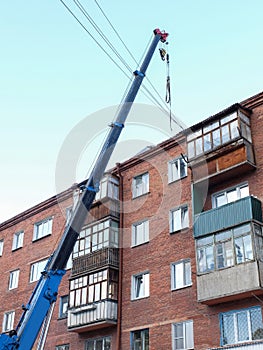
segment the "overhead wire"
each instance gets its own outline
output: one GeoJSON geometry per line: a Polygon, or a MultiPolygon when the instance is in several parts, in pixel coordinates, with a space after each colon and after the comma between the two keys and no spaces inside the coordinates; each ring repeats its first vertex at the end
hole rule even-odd
{"type": "Polygon", "coordinates": [[[130,73],[132,73],[132,69],[118,52],[115,48],[114,46],[102,31],[92,18],[84,7],[79,0],[73,0],[76,5],[86,18],[96,31],[101,37],[108,46],[118,58],[127,69],[130,73]]]}
{"type": "Polygon", "coordinates": [[[73,12],[66,4],[63,0],[59,0],[67,10],[75,19],[81,26],[86,32],[95,42],[101,49],[109,58],[123,73],[129,80],[130,78],[130,77],[122,68],[111,56],[103,47],[96,39],[87,28],[77,17],[73,12]]]}
{"type": "MultiPolygon", "coordinates": [[[[79,0],[73,0],[75,4],[92,26],[99,35],[110,49],[117,57],[127,70],[131,73],[132,69],[118,52],[114,46],[103,32],[88,13],[84,6],[80,2],[79,0]]],[[[161,102],[154,96],[144,84],[142,84],[142,92],[153,104],[157,105],[160,109],[165,110],[167,116],[176,124],[182,129],[184,128],[177,120],[172,117],[170,112],[162,97],[146,75],[147,81],[158,97],[161,102]]],[[[122,72],[129,80],[131,83],[132,79],[132,76],[128,75],[124,70],[100,43],[69,7],[63,0],[59,0],[67,10],[75,19],[100,48],[110,59],[122,72]]],[[[138,62],[115,28],[106,14],[96,0],[94,0],[96,4],[120,41],[134,61],[138,67],[139,66],[138,62]]],[[[129,85],[128,83],[127,90],[128,89],[129,85]]],[[[125,95],[124,95],[122,99],[123,100],[125,95]]],[[[148,49],[146,47],[145,51],[148,49]]]]}

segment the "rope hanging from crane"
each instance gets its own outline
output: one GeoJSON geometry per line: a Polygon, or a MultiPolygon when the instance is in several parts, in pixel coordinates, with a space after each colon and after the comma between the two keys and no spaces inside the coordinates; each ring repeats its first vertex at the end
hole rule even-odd
{"type": "MultiPolygon", "coordinates": [[[[165,102],[170,105],[169,106],[170,125],[170,129],[172,130],[172,121],[171,102],[171,96],[170,77],[170,59],[169,54],[165,49],[164,47],[160,47],[159,50],[160,56],[163,61],[166,61],[167,65],[166,78],[166,89],[165,102]]],[[[167,42],[166,45],[168,44],[167,42]]]]}

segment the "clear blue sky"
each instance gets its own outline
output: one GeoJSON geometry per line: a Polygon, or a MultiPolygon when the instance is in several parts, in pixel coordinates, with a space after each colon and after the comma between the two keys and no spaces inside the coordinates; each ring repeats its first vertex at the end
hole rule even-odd
{"type": "MultiPolygon", "coordinates": [[[[96,45],[92,40],[64,8],[59,0],[13,0],[0,2],[1,63],[0,67],[1,159],[1,201],[0,222],[5,220],[55,194],[55,170],[58,154],[63,142],[74,126],[87,116],[103,108],[118,104],[123,96],[128,80],[123,74],[96,45]]],[[[263,2],[259,0],[195,0],[141,1],[97,0],[135,57],[140,59],[150,38],[153,29],[158,27],[170,33],[169,42],[173,113],[182,121],[189,126],[216,113],[232,104],[243,100],[263,90],[263,72],[262,68],[263,54],[263,28],[262,24],[263,2]]],[[[89,13],[132,67],[136,68],[128,54],[122,47],[100,12],[94,1],[81,0],[89,13]]],[[[161,95],[165,95],[165,67],[157,52],[148,71],[148,76],[161,95]]],[[[137,101],[145,103],[151,103],[141,93],[137,101]]],[[[87,28],[105,45],[86,21],[87,28]]],[[[72,1],[64,0],[68,5],[73,6],[72,1]]],[[[97,121],[91,118],[91,124],[97,121]]],[[[83,180],[83,174],[77,180],[83,180]]]]}

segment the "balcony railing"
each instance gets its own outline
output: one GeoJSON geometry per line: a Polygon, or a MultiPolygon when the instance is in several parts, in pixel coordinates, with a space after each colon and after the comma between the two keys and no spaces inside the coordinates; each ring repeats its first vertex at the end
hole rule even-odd
{"type": "Polygon", "coordinates": [[[102,328],[111,326],[116,324],[117,320],[117,302],[109,300],[105,300],[85,305],[78,307],[68,309],[68,329],[79,333],[84,332],[88,330],[102,328]]]}
{"type": "Polygon", "coordinates": [[[118,248],[111,248],[107,247],[109,248],[104,248],[83,256],[77,258],[73,260],[72,272],[72,276],[81,274],[99,269],[106,266],[109,266],[118,268],[119,266],[119,253],[118,248]]]}
{"type": "Polygon", "coordinates": [[[262,223],[262,213],[261,202],[256,198],[252,196],[249,196],[236,201],[211,210],[206,211],[199,214],[195,216],[194,229],[194,237],[198,238],[206,235],[229,227],[234,226],[247,221],[256,220],[262,223]]]}

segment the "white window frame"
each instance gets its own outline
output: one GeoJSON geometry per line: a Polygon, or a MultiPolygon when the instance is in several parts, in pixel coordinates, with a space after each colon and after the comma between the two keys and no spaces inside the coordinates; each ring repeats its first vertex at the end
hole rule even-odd
{"type": "Polygon", "coordinates": [[[40,279],[42,273],[47,263],[48,259],[48,258],[41,260],[36,262],[32,264],[31,263],[30,274],[30,283],[34,282],[40,279]]]}
{"type": "Polygon", "coordinates": [[[181,179],[185,177],[187,177],[187,164],[184,158],[182,157],[178,157],[168,162],[168,183],[171,183],[181,179]]]}
{"type": "Polygon", "coordinates": [[[132,276],[132,280],[131,285],[132,288],[131,293],[131,299],[134,300],[140,299],[144,298],[149,297],[150,293],[150,275],[149,271],[145,271],[145,272],[140,273],[132,276]]]}
{"type": "Polygon", "coordinates": [[[191,270],[191,260],[189,259],[184,259],[171,264],[171,290],[175,290],[191,286],[192,285],[191,270]]]}
{"type": "Polygon", "coordinates": [[[181,206],[180,206],[171,210],[170,211],[170,233],[176,232],[189,227],[189,214],[188,205],[183,205],[181,206]]]}
{"type": "Polygon", "coordinates": [[[12,330],[13,330],[15,314],[15,311],[7,311],[9,312],[5,312],[3,318],[2,331],[4,332],[8,332],[12,330]]]}
{"type": "Polygon", "coordinates": [[[16,232],[13,236],[12,251],[16,250],[22,247],[23,247],[24,231],[18,231],[20,232],[16,232]]]}
{"type": "Polygon", "coordinates": [[[3,255],[4,241],[2,238],[0,241],[0,256],[2,256],[3,255]]]}
{"type": "Polygon", "coordinates": [[[11,271],[9,277],[9,290],[11,290],[17,288],[18,288],[19,277],[20,271],[21,270],[18,269],[11,271]]]}
{"type": "Polygon", "coordinates": [[[194,349],[194,339],[193,324],[193,320],[187,320],[189,321],[180,322],[172,324],[172,350],[183,350],[194,349]],[[176,336],[176,327],[182,327],[182,336],[176,336]],[[177,340],[182,338],[183,342],[183,347],[177,347],[176,344],[176,340],[177,340]]]}
{"type": "Polygon", "coordinates": [[[135,198],[143,195],[149,192],[149,174],[150,173],[146,172],[144,174],[138,175],[133,178],[132,185],[132,194],[133,198],[135,198]],[[139,181],[140,181],[140,183],[136,183],[139,181]]]}
{"type": "Polygon", "coordinates": [[[136,246],[149,242],[149,220],[142,220],[144,221],[137,222],[133,224],[132,225],[132,246],[136,246]]]}
{"type": "Polygon", "coordinates": [[[53,217],[49,217],[45,219],[38,222],[34,224],[34,228],[33,241],[35,241],[51,234],[52,234],[53,217]]]}
{"type": "Polygon", "coordinates": [[[245,197],[249,196],[249,187],[248,182],[246,182],[237,185],[212,194],[212,207],[215,208],[221,207],[223,205],[228,204],[245,197]],[[217,200],[219,197],[221,197],[224,199],[224,203],[220,205],[219,206],[217,200]],[[236,192],[235,194],[235,198],[233,198],[231,199],[228,194],[235,191],[236,192]],[[247,188],[248,192],[248,194],[242,194],[242,189],[245,189],[243,188],[247,188]]]}

